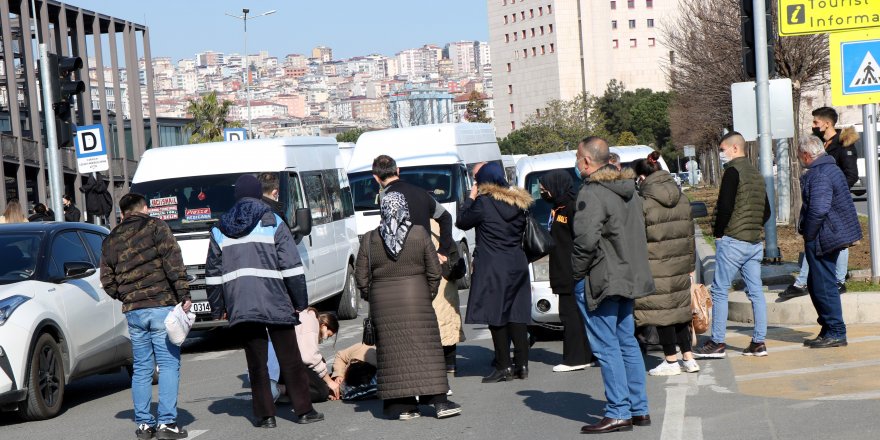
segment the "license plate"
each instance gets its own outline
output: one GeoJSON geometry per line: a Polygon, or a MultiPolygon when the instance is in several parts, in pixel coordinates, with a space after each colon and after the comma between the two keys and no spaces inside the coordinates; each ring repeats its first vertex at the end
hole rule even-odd
{"type": "Polygon", "coordinates": [[[204,313],[211,313],[211,307],[209,302],[205,301],[206,302],[196,302],[192,304],[191,312],[199,314],[204,313]]]}

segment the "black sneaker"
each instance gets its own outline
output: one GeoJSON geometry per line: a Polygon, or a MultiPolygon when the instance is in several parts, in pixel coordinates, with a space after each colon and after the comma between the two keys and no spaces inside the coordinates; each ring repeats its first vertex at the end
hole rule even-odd
{"type": "Polygon", "coordinates": [[[698,359],[707,359],[705,358],[716,359],[725,358],[726,356],[725,352],[726,348],[726,344],[722,343],[717,343],[710,339],[701,346],[693,350],[694,357],[698,359]]]}
{"type": "Polygon", "coordinates": [[[155,428],[146,424],[142,424],[138,426],[136,432],[136,436],[138,439],[147,440],[151,439],[155,436],[156,430],[155,428]]]}
{"type": "Polygon", "coordinates": [[[817,337],[810,339],[805,339],[802,344],[806,347],[808,347],[813,344],[825,338],[825,336],[821,334],[820,333],[817,337]]]}
{"type": "Polygon", "coordinates": [[[742,355],[747,356],[764,357],[768,355],[765,343],[763,342],[758,343],[753,341],[749,345],[742,353],[742,355]]]}
{"type": "Polygon", "coordinates": [[[786,288],[784,292],[780,293],[778,296],[779,298],[784,300],[791,299],[797,297],[808,295],[808,290],[806,287],[802,287],[792,284],[786,288]]]}
{"type": "Polygon", "coordinates": [[[843,294],[847,292],[847,288],[845,282],[838,282],[837,285],[840,294],[843,294]]]}
{"type": "Polygon", "coordinates": [[[187,437],[188,433],[185,429],[181,428],[174,423],[170,424],[162,424],[158,425],[156,432],[156,438],[160,440],[165,440],[182,439],[187,437]]]}
{"type": "Polygon", "coordinates": [[[296,421],[296,423],[301,424],[308,424],[316,422],[323,421],[325,416],[321,413],[320,413],[313,409],[313,410],[299,417],[296,421]]]}
{"type": "Polygon", "coordinates": [[[460,405],[451,401],[446,402],[438,403],[434,405],[437,413],[436,418],[441,419],[450,417],[461,414],[462,410],[460,405]]]}
{"type": "Polygon", "coordinates": [[[809,348],[818,349],[823,348],[842,347],[846,347],[848,344],[846,338],[837,338],[827,337],[819,340],[813,343],[808,346],[809,348]]]}

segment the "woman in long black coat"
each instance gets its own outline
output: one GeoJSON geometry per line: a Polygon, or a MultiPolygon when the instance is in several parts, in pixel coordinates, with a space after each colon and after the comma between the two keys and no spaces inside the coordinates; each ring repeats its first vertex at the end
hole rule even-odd
{"type": "Polygon", "coordinates": [[[384,410],[389,417],[402,420],[407,420],[420,416],[417,404],[434,405],[438,419],[453,416],[461,412],[460,406],[447,400],[448,382],[443,349],[437,319],[431,302],[441,280],[440,263],[429,233],[423,227],[412,224],[405,197],[400,192],[389,192],[384,195],[381,202],[381,221],[379,229],[366,233],[359,251],[355,275],[358,288],[369,295],[370,313],[377,331],[377,373],[378,397],[383,400],[384,410]]]}
{"type": "Polygon", "coordinates": [[[563,340],[563,362],[553,368],[553,372],[566,372],[584,369],[594,361],[588,340],[584,320],[578,308],[574,294],[574,285],[572,264],[573,240],[573,219],[575,212],[576,193],[573,185],[574,181],[570,170],[552,170],[539,179],[542,199],[551,204],[550,231],[555,244],[549,255],[549,280],[552,291],[558,296],[560,318],[564,327],[563,340]]]}
{"type": "Polygon", "coordinates": [[[530,310],[531,293],[527,259],[521,245],[526,220],[525,211],[533,202],[529,193],[519,187],[511,187],[505,179],[503,168],[496,163],[488,163],[480,168],[475,176],[476,184],[458,214],[456,226],[464,231],[476,227],[476,250],[474,254],[472,283],[468,300],[466,323],[489,325],[495,348],[496,370],[483,379],[484,384],[510,380],[515,376],[522,379],[528,378],[528,341],[527,324],[531,321],[530,310]],[[510,340],[513,340],[515,369],[510,362],[510,340]]]}

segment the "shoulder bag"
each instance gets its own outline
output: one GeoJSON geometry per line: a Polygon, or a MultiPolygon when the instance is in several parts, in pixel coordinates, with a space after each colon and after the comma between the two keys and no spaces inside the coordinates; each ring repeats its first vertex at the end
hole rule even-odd
{"type": "Polygon", "coordinates": [[[693,316],[692,321],[692,326],[695,333],[700,334],[705,333],[709,328],[711,324],[711,315],[712,303],[711,296],[705,285],[692,282],[690,291],[691,295],[691,304],[693,316]]]}
{"type": "Polygon", "coordinates": [[[525,226],[522,241],[522,247],[530,263],[538,260],[549,254],[555,244],[550,232],[535,221],[528,210],[524,211],[525,217],[525,226]]]}
{"type": "MultiPolygon", "coordinates": [[[[375,346],[377,337],[375,327],[371,315],[371,311],[372,307],[370,307],[369,316],[363,320],[363,331],[362,342],[366,345],[375,346]]],[[[371,295],[373,274],[372,276],[371,252],[373,231],[369,231],[365,236],[364,242],[367,247],[368,255],[368,270],[369,276],[368,289],[371,295]]]]}

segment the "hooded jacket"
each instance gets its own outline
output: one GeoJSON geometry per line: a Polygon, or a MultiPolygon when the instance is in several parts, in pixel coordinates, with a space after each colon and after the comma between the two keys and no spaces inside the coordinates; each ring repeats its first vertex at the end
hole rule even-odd
{"type": "Polygon", "coordinates": [[[643,208],[641,198],[637,196],[634,181],[635,174],[629,167],[620,172],[614,166],[606,166],[591,174],[586,180],[578,195],[574,223],[574,241],[572,258],[573,280],[577,281],[589,277],[584,290],[588,309],[595,310],[603,300],[613,295],[631,299],[640,298],[654,293],[655,289],[649,265],[643,208]]]}
{"type": "Polygon", "coordinates": [[[574,289],[574,282],[572,276],[572,265],[573,235],[572,228],[575,209],[575,202],[576,194],[573,186],[574,182],[569,170],[554,170],[542,177],[539,182],[550,194],[549,201],[553,207],[551,212],[550,225],[550,230],[554,245],[549,255],[549,278],[550,286],[554,293],[562,295],[572,294],[574,289]]]}
{"type": "Polygon", "coordinates": [[[803,204],[801,210],[798,230],[803,236],[805,242],[817,242],[817,255],[823,255],[850,246],[862,238],[862,232],[855,207],[841,171],[836,165],[832,157],[825,155],[819,157],[810,165],[809,169],[801,178],[803,204]]]}
{"type": "Polygon", "coordinates": [[[692,319],[690,287],[690,273],[694,272],[695,258],[694,228],[689,200],[681,192],[671,175],[667,171],[661,170],[648,175],[639,187],[639,192],[643,200],[649,263],[656,290],[654,294],[635,300],[635,317],[637,326],[653,325],[664,326],[688,322],[692,319]]]}
{"type": "Polygon", "coordinates": [[[260,200],[246,197],[239,200],[220,220],[219,224],[212,229],[205,271],[208,298],[211,304],[213,319],[219,319],[225,311],[231,326],[243,322],[253,322],[281,325],[299,325],[298,312],[308,307],[308,298],[304,271],[300,256],[289,229],[278,215],[272,212],[271,208],[260,200]]]}
{"type": "Polygon", "coordinates": [[[855,148],[852,146],[858,141],[859,136],[853,127],[848,127],[841,130],[836,130],[836,135],[826,142],[826,154],[832,157],[837,165],[844,174],[848,188],[852,188],[859,179],[859,175],[857,161],[858,157],[855,148]]]}
{"type": "Polygon", "coordinates": [[[522,236],[525,226],[525,211],[533,202],[530,194],[522,188],[483,183],[478,185],[479,193],[476,199],[467,198],[462,205],[455,225],[462,230],[476,229],[476,248],[474,255],[472,283],[468,300],[466,323],[501,326],[511,322],[527,324],[531,322],[531,292],[526,255],[522,248],[522,236]]]}

